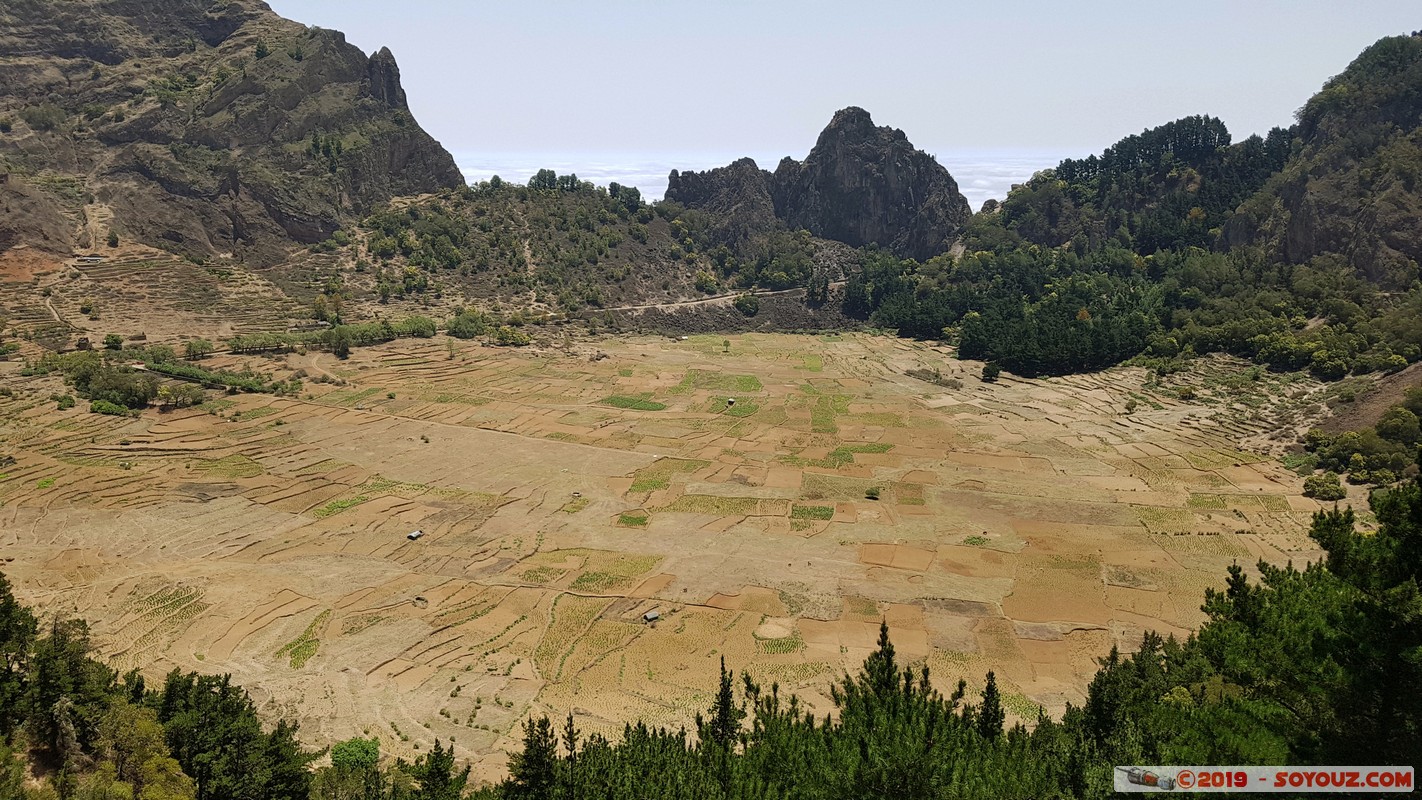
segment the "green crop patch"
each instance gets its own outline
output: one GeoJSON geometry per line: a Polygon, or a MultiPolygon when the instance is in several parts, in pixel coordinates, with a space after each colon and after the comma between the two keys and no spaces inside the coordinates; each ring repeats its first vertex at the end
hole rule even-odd
{"type": "Polygon", "coordinates": [[[668,505],[656,510],[681,513],[728,515],[745,515],[756,511],[760,502],[757,498],[741,497],[725,497],[713,495],[683,495],[668,505]]]}
{"type": "Polygon", "coordinates": [[[796,653],[804,648],[804,642],[800,635],[792,634],[791,636],[769,639],[756,638],[757,646],[761,653],[769,655],[782,655],[796,653]]]}
{"type": "Polygon", "coordinates": [[[316,654],[320,641],[317,635],[331,617],[332,612],[328,609],[320,613],[307,627],[299,637],[286,644],[277,652],[278,656],[288,655],[291,668],[299,669],[316,654]]]}
{"type": "Polygon", "coordinates": [[[607,572],[593,571],[583,573],[571,584],[570,589],[598,593],[608,591],[629,585],[632,580],[627,576],[619,575],[607,572]]]}
{"type": "Polygon", "coordinates": [[[362,390],[338,390],[327,394],[319,398],[319,402],[326,404],[352,407],[384,391],[380,388],[369,388],[362,390]]]}
{"type": "Polygon", "coordinates": [[[840,500],[855,500],[864,498],[867,490],[876,485],[871,481],[863,479],[844,477],[807,472],[802,475],[801,496],[806,499],[815,500],[827,499],[840,500]]]}
{"type": "Polygon", "coordinates": [[[832,520],[834,513],[834,508],[830,506],[806,505],[795,504],[792,508],[791,515],[791,519],[804,520],[832,520]]]}
{"type": "Polygon", "coordinates": [[[349,509],[368,501],[368,497],[364,495],[360,495],[355,497],[346,499],[334,500],[329,502],[325,505],[313,511],[312,515],[317,518],[325,518],[349,509]]]}
{"type": "Polygon", "coordinates": [[[1189,508],[1207,510],[1225,510],[1227,506],[1225,498],[1217,494],[1193,493],[1189,496],[1188,503],[1189,508]]]}
{"type": "Polygon", "coordinates": [[[853,462],[855,453],[885,453],[893,449],[893,445],[885,443],[853,443],[839,446],[822,459],[806,459],[795,456],[783,456],[779,460],[784,463],[794,466],[814,466],[823,468],[838,469],[853,462]]]}
{"type": "Polygon", "coordinates": [[[271,406],[265,406],[238,412],[234,412],[231,418],[234,420],[253,420],[279,413],[281,409],[271,406]]]}
{"type": "Polygon", "coordinates": [[[249,457],[239,454],[233,454],[217,459],[203,459],[196,462],[192,465],[192,469],[197,472],[212,477],[232,479],[254,477],[261,474],[265,471],[260,464],[249,457]]]}
{"type": "Polygon", "coordinates": [[[763,390],[763,385],[759,378],[752,375],[738,374],[730,374],[700,370],[690,370],[678,385],[668,391],[672,394],[687,394],[695,390],[704,390],[746,393],[755,393],[763,390]]]}
{"type": "Polygon", "coordinates": [[[619,515],[618,524],[627,527],[645,527],[648,523],[650,517],[646,514],[624,513],[619,515]]]}
{"type": "Polygon", "coordinates": [[[631,410],[650,411],[658,411],[666,409],[666,405],[650,399],[651,393],[647,393],[637,396],[615,395],[599,400],[600,404],[631,410]]]}
{"type": "Polygon", "coordinates": [[[709,460],[663,458],[635,472],[633,483],[629,490],[633,492],[644,492],[668,488],[672,475],[693,473],[709,465],[709,460]]]}
{"type": "Polygon", "coordinates": [[[526,581],[537,584],[546,584],[560,577],[566,571],[548,566],[539,566],[527,570],[521,573],[521,577],[526,581]]]}

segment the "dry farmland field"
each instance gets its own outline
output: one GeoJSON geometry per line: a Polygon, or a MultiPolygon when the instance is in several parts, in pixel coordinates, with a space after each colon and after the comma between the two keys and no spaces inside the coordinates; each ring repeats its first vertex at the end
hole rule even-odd
{"type": "MultiPolygon", "coordinates": [[[[346,362],[325,354],[249,360],[259,369],[322,376],[295,398],[217,394],[205,407],[120,419],[0,397],[0,436],[14,463],[0,469],[0,564],[27,603],[89,618],[100,650],[119,667],[232,673],[269,713],[298,716],[312,745],[367,733],[406,758],[441,737],[493,776],[527,714],[575,712],[584,728],[616,734],[628,718],[681,726],[710,703],[720,658],[826,710],[828,684],[868,654],[884,619],[902,656],[928,665],[944,686],[996,670],[1016,715],[1079,701],[1097,659],[1114,644],[1132,650],[1146,628],[1182,636],[1201,621],[1201,594],[1234,562],[1305,560],[1314,554],[1305,529],[1317,504],[1300,496],[1301,479],[1250,447],[1270,432],[1282,410],[1202,390],[1188,403],[1137,368],[1050,380],[984,383],[946,348],[868,335],[602,338],[555,350],[499,349],[436,337],[359,350],[346,362]]],[[[23,379],[9,362],[2,377],[32,399],[61,389],[55,379],[23,379]]]]}

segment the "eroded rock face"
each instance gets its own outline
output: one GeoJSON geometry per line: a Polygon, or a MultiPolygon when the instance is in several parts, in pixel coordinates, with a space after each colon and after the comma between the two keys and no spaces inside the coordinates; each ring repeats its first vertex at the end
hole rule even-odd
{"type": "Polygon", "coordinates": [[[1320,258],[1343,261],[1371,280],[1403,291],[1417,280],[1422,259],[1422,189],[1415,166],[1422,154],[1422,55],[1422,36],[1387,37],[1364,50],[1344,72],[1333,78],[1301,110],[1294,152],[1284,167],[1262,190],[1242,204],[1223,229],[1222,244],[1227,247],[1253,246],[1287,262],[1301,264],[1320,258]]]}
{"type": "Polygon", "coordinates": [[[913,147],[902,130],[876,126],[865,110],[853,107],[838,111],[804,162],[785,157],[773,173],[761,170],[748,158],[708,172],[672,173],[666,198],[719,216],[735,215],[746,221],[739,227],[780,224],[855,246],[878,244],[902,256],[925,259],[946,251],[972,213],[952,176],[929,155],[913,147]]]}
{"type": "Polygon", "coordinates": [[[770,193],[770,173],[760,169],[753,159],[742,158],[727,166],[700,172],[671,172],[666,198],[717,216],[732,242],[740,242],[755,234],[778,226],[775,206],[770,193]]]}
{"type": "Polygon", "coordinates": [[[777,215],[792,228],[804,228],[819,236],[858,246],[877,243],[901,255],[923,260],[946,250],[972,213],[952,176],[928,154],[914,148],[901,130],[875,126],[866,110],[850,107],[837,113],[803,163],[784,158],[775,171],[771,187],[777,215]]]}
{"type": "Polygon", "coordinates": [[[42,187],[54,183],[43,176],[64,175],[72,189],[53,198],[77,224],[84,204],[107,204],[114,213],[113,227],[125,238],[201,257],[225,252],[260,263],[276,262],[291,245],[322,240],[344,223],[395,196],[427,192],[463,184],[453,158],[411,118],[393,55],[386,48],[368,57],[339,33],[286,21],[256,0],[28,0],[0,6],[0,116],[12,129],[0,138],[0,168],[8,168],[16,181],[42,187]]]}

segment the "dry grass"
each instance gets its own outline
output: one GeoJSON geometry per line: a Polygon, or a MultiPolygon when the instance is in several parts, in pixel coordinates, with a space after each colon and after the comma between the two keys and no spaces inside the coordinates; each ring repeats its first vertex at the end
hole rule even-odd
{"type": "Polygon", "coordinates": [[[16,589],[88,618],[115,666],[231,672],[290,716],[321,715],[306,731],[316,748],[367,724],[401,724],[408,741],[391,741],[391,755],[409,759],[452,737],[481,780],[499,781],[500,751],[516,744],[518,721],[537,708],[585,708],[613,736],[629,714],[674,727],[689,724],[724,654],[730,666],[819,696],[835,674],[855,668],[887,618],[905,662],[932,663],[944,686],[996,669],[1004,689],[1058,714],[1067,699],[1079,702],[1096,660],[1145,625],[1183,637],[1200,619],[1200,598],[1232,562],[1315,558],[1298,478],[1271,461],[1244,469],[1235,427],[1206,407],[1176,432],[1181,404],[1140,370],[984,385],[974,378],[951,390],[903,377],[908,370],[933,366],[951,378],[965,369],[934,346],[855,334],[822,338],[754,334],[673,339],[627,336],[522,351],[465,344],[452,360],[442,339],[360,348],[339,365],[327,354],[260,358],[213,355],[213,367],[311,375],[337,370],[345,385],[308,384],[309,398],[223,397],[202,408],[122,419],[55,411],[46,379],[16,379],[1,435],[17,462],[3,467],[0,546],[16,589]],[[1088,625],[1060,645],[1021,634],[1054,621],[1088,625]],[[1124,419],[1119,409],[1134,394],[1163,400],[1124,419]],[[684,383],[673,411],[638,411],[684,383]],[[307,673],[312,658],[357,680],[307,673]],[[753,636],[768,617],[791,635],[753,636]],[[599,401],[610,395],[636,400],[628,410],[599,401]],[[664,615],[655,627],[640,621],[653,608],[664,615]],[[1034,675],[1032,685],[1013,686],[1010,675],[1034,675]],[[417,545],[404,539],[416,527],[428,533],[417,545]]]}

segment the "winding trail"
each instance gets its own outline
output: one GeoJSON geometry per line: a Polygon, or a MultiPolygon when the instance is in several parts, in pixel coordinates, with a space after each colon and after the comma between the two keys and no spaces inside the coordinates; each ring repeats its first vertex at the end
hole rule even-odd
{"type": "MultiPolygon", "coordinates": [[[[784,296],[808,292],[805,286],[781,290],[755,290],[724,293],[695,299],[597,309],[600,312],[637,311],[657,309],[662,310],[722,304],[732,301],[743,294],[764,297],[784,296]]],[[[847,281],[841,280],[828,284],[830,289],[844,286],[847,281]]]]}

